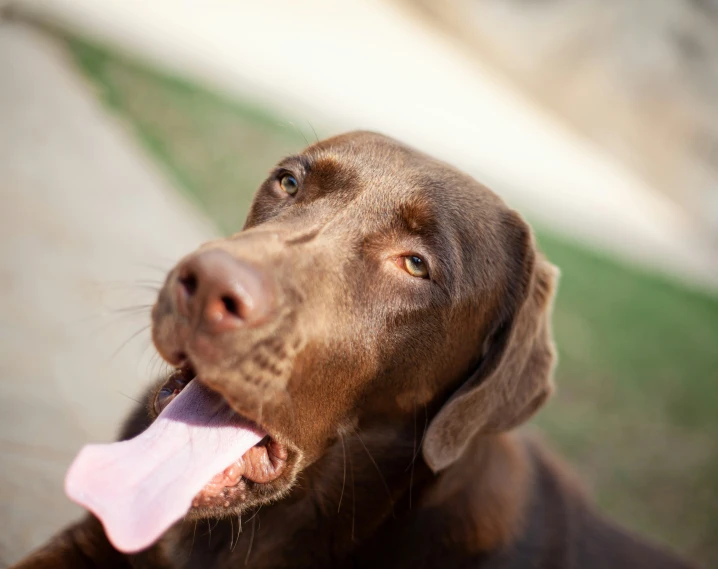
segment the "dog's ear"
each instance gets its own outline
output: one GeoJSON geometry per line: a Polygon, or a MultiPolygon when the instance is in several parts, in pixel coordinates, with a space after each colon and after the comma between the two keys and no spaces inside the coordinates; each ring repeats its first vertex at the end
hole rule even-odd
{"type": "Polygon", "coordinates": [[[484,344],[481,361],[475,373],[450,397],[431,422],[425,434],[422,450],[425,461],[437,473],[460,457],[473,436],[509,430],[530,418],[550,396],[553,388],[552,378],[555,356],[550,320],[553,296],[558,270],[537,252],[531,230],[518,214],[510,212],[502,226],[505,231],[502,238],[508,248],[507,280],[501,302],[501,308],[484,344]]]}

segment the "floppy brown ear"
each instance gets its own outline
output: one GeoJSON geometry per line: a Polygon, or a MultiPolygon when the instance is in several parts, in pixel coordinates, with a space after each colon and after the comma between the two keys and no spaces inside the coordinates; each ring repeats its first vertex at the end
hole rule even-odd
{"type": "Polygon", "coordinates": [[[425,435],[422,450],[425,461],[436,472],[442,470],[460,457],[472,437],[478,434],[488,434],[509,430],[530,418],[549,397],[553,389],[552,379],[555,357],[550,320],[553,296],[558,270],[537,252],[530,228],[518,215],[512,212],[507,221],[508,233],[507,243],[511,268],[500,315],[485,343],[484,356],[477,370],[451,397],[439,411],[430,424],[425,435]]]}

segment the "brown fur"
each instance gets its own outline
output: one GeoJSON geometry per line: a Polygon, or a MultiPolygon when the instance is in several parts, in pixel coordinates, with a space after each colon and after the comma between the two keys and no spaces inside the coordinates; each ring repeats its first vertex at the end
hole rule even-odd
{"type": "MultiPolygon", "coordinates": [[[[170,272],[153,312],[153,336],[159,352],[174,365],[187,357],[201,382],[222,394],[236,411],[252,420],[288,448],[287,467],[271,483],[249,483],[248,491],[225,508],[194,509],[149,550],[134,556],[121,555],[109,545],[98,522],[91,517],[67,530],[18,568],[128,567],[167,568],[291,567],[678,568],[686,565],[603,521],[538,445],[512,432],[544,403],[551,393],[554,353],[549,320],[557,270],[536,250],[530,227],[492,192],[452,168],[386,137],[370,133],[352,133],[318,143],[281,163],[259,190],[242,233],[203,245],[170,272]],[[189,317],[178,298],[183,270],[220,251],[240,262],[265,283],[262,300],[269,311],[251,325],[217,329],[189,317]],[[429,279],[418,278],[403,270],[403,256],[421,254],[429,268],[429,279]],[[283,193],[279,180],[288,171],[300,182],[295,196],[283,193]]],[[[121,437],[135,436],[154,419],[153,407],[142,406],[131,416],[121,437]]],[[[158,392],[156,387],[147,392],[151,402],[158,392]]]]}

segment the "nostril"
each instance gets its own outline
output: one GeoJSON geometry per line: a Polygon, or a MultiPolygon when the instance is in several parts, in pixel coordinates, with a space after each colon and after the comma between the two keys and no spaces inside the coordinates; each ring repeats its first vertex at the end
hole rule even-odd
{"type": "Polygon", "coordinates": [[[173,281],[174,308],[180,318],[195,329],[215,334],[233,330],[241,326],[256,326],[263,322],[273,302],[273,297],[269,282],[263,272],[252,265],[221,250],[208,249],[191,256],[179,265],[173,281]]]}
{"type": "Polygon", "coordinates": [[[197,276],[193,273],[189,273],[177,279],[189,296],[193,296],[197,290],[198,284],[197,276]]]}
{"type": "Polygon", "coordinates": [[[221,300],[225,308],[228,313],[236,317],[241,317],[239,304],[235,299],[228,295],[222,295],[221,300]]]}

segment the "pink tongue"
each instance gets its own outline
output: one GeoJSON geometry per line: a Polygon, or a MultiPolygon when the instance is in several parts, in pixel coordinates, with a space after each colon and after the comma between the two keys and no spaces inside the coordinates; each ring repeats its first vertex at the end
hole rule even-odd
{"type": "Polygon", "coordinates": [[[91,511],[101,520],[110,541],[119,550],[126,553],[137,552],[151,545],[172,525],[187,513],[195,496],[216,475],[228,467],[265,436],[233,413],[220,396],[204,387],[196,380],[191,382],[169,404],[147,430],[132,440],[108,444],[87,445],[78,454],[66,475],[65,490],[69,498],[91,511]]]}

